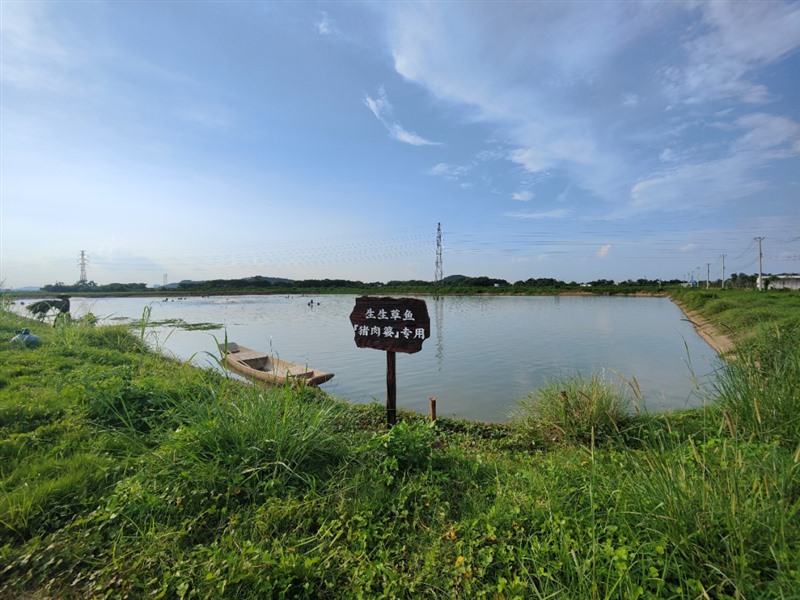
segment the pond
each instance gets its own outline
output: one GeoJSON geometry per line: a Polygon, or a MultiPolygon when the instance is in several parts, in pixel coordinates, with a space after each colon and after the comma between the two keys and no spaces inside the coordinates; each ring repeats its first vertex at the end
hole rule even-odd
{"type": "MultiPolygon", "coordinates": [[[[636,382],[642,393],[640,407],[651,412],[699,405],[703,400],[696,387],[720,364],[714,351],[697,334],[669,298],[554,296],[517,297],[483,296],[478,297],[425,297],[431,321],[431,336],[418,354],[397,354],[397,407],[427,413],[430,396],[437,397],[438,415],[497,422],[506,421],[521,399],[552,379],[579,374],[603,373],[609,380],[636,382]]],[[[216,296],[169,300],[148,298],[72,299],[72,314],[76,317],[91,311],[105,323],[139,321],[146,307],[150,307],[148,342],[164,352],[205,367],[219,368],[217,344],[225,339],[253,349],[268,351],[280,358],[336,374],[322,389],[356,403],[386,400],[386,359],[384,351],[356,348],[349,315],[355,305],[355,295],[324,295],[320,296],[216,296]]]]}

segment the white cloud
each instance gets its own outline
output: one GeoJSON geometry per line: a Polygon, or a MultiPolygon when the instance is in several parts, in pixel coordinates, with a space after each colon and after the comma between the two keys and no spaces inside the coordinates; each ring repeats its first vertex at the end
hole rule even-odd
{"type": "MultiPolygon", "coordinates": [[[[568,180],[579,194],[589,194],[609,203],[619,203],[630,191],[636,211],[682,209],[705,192],[724,195],[699,201],[702,206],[720,205],[731,191],[739,198],[764,187],[753,179],[754,167],[729,145],[736,130],[710,135],[704,145],[693,139],[712,124],[705,109],[717,114],[726,107],[700,105],[705,101],[723,99],[762,102],[772,95],[755,70],[778,62],[800,46],[800,4],[775,2],[697,2],[689,4],[669,3],[586,3],[522,3],[507,11],[479,3],[464,4],[456,12],[439,3],[397,3],[386,7],[388,40],[396,71],[409,81],[424,87],[437,98],[463,110],[466,119],[492,124],[492,136],[510,148],[505,157],[531,174],[550,174],[568,180]],[[642,152],[650,153],[655,152],[661,163],[657,171],[642,175],[642,152]],[[655,44],[677,39],[672,32],[681,32],[675,52],[657,53],[655,44]],[[702,190],[691,190],[699,182],[702,190]]],[[[743,127],[743,123],[730,122],[739,111],[719,115],[720,125],[743,127]]],[[[768,142],[765,122],[753,143],[768,142]]],[[[786,139],[781,152],[793,152],[792,142],[786,139]]],[[[778,155],[778,147],[772,146],[771,157],[778,155]]]]}
{"type": "Polygon", "coordinates": [[[769,158],[786,158],[800,153],[800,124],[788,118],[762,113],[755,113],[741,116],[736,122],[737,126],[750,130],[733,143],[733,152],[750,152],[757,153],[757,160],[763,161],[769,158]]]}
{"type": "Polygon", "coordinates": [[[451,180],[456,180],[469,171],[467,167],[463,166],[446,164],[447,163],[439,163],[427,171],[426,174],[436,176],[441,176],[451,180]]]}
{"type": "MultiPolygon", "coordinates": [[[[387,15],[388,37],[396,71],[408,80],[426,88],[438,99],[449,102],[465,111],[467,120],[487,122],[496,127],[493,136],[512,149],[505,157],[533,174],[557,170],[583,188],[603,198],[618,198],[632,175],[631,161],[619,152],[617,135],[606,139],[609,124],[596,121],[594,115],[610,106],[598,107],[594,97],[606,79],[617,76],[619,55],[664,21],[665,15],[678,13],[678,7],[640,3],[604,3],[601,8],[579,8],[573,3],[517,3],[512,11],[480,3],[463,3],[456,12],[442,4],[401,3],[382,6],[387,15]]],[[[640,97],[637,91],[628,86],[628,102],[640,97]]],[[[619,109],[619,93],[612,102],[619,109]]]]}
{"type": "Polygon", "coordinates": [[[320,35],[327,36],[337,34],[339,33],[338,29],[335,24],[330,18],[326,11],[320,11],[318,20],[315,24],[317,30],[320,35]]]}
{"type": "Polygon", "coordinates": [[[367,95],[363,98],[365,104],[376,118],[385,126],[388,131],[391,138],[404,143],[415,146],[434,145],[438,145],[441,143],[428,140],[413,132],[406,130],[402,125],[390,119],[393,113],[393,108],[388,99],[387,95],[383,86],[378,89],[378,96],[374,98],[367,95]]]}
{"type": "Polygon", "coordinates": [[[656,211],[677,212],[695,210],[706,211],[731,201],[748,196],[765,188],[766,184],[750,176],[750,165],[739,157],[735,156],[693,164],[685,164],[667,172],[636,183],[631,190],[631,207],[634,213],[656,211]]]}
{"type": "Polygon", "coordinates": [[[527,172],[534,173],[542,172],[549,168],[555,166],[557,162],[552,155],[547,152],[544,148],[538,147],[518,148],[511,152],[508,157],[511,161],[516,163],[524,167],[527,172]]]}
{"type": "Polygon", "coordinates": [[[676,101],[695,103],[715,99],[738,98],[749,104],[765,103],[770,96],[766,86],[747,79],[753,69],[774,63],[797,49],[800,44],[800,6],[796,3],[772,2],[711,2],[689,5],[700,8],[705,26],[701,34],[688,39],[683,46],[687,54],[687,65],[673,65],[663,69],[662,76],[667,93],[676,101]]]}
{"type": "MultiPolygon", "coordinates": [[[[746,197],[768,187],[769,183],[759,177],[760,168],[771,161],[800,155],[800,124],[787,118],[761,113],[753,113],[739,118],[734,124],[744,133],[730,143],[726,153],[714,159],[694,162],[672,162],[673,167],[636,183],[631,190],[632,208],[634,212],[651,211],[666,211],[707,210],[737,199],[746,197]]],[[[675,158],[670,152],[667,158],[675,158]]]]}
{"type": "Polygon", "coordinates": [[[386,95],[384,87],[380,85],[377,98],[373,98],[369,96],[365,96],[364,101],[367,106],[376,118],[382,122],[390,116],[392,115],[393,109],[386,95]]]}
{"type": "Polygon", "coordinates": [[[440,175],[448,173],[452,167],[444,163],[439,163],[427,171],[427,174],[432,175],[440,175]]]}
{"type": "Polygon", "coordinates": [[[604,258],[609,254],[612,249],[612,245],[610,244],[605,244],[600,248],[596,254],[597,258],[604,258]]]}
{"type": "Polygon", "coordinates": [[[394,123],[389,127],[390,135],[395,140],[415,146],[434,145],[439,145],[441,143],[430,141],[415,133],[405,130],[401,125],[394,123]]]}
{"type": "Polygon", "coordinates": [[[512,194],[512,199],[518,201],[527,202],[533,199],[534,195],[531,191],[526,190],[522,190],[516,192],[512,194]]]}

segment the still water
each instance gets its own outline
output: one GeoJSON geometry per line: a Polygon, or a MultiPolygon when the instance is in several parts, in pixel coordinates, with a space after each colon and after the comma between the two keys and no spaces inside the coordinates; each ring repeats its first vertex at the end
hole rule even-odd
{"type": "MultiPolygon", "coordinates": [[[[429,396],[437,396],[438,415],[488,421],[504,422],[522,399],[549,380],[564,376],[604,372],[608,379],[637,379],[647,411],[696,406],[703,401],[696,389],[696,379],[703,380],[719,364],[715,353],[695,332],[678,308],[666,298],[610,297],[491,297],[425,298],[431,321],[431,336],[418,354],[397,354],[397,407],[427,413],[429,396]]],[[[190,331],[172,324],[158,325],[148,334],[150,343],[175,356],[201,366],[217,368],[217,342],[225,339],[251,348],[268,351],[284,359],[336,374],[322,389],[356,403],[386,400],[386,355],[382,351],[356,348],[349,315],[355,305],[355,296],[244,296],[189,298],[167,302],[150,298],[72,299],[72,313],[76,318],[90,311],[106,323],[140,319],[146,306],[151,308],[150,321],[157,322],[178,319],[188,324],[214,323],[214,329],[190,331]]]]}

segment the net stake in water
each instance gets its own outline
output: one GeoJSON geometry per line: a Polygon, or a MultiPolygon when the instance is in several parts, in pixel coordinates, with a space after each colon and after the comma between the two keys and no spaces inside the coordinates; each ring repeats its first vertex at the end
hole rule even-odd
{"type": "Polygon", "coordinates": [[[424,340],[430,337],[430,320],[425,301],[421,299],[361,296],[356,299],[355,307],[350,315],[356,346],[360,348],[369,348],[387,351],[387,423],[390,428],[396,421],[396,352],[415,353],[421,351],[424,340]]]}

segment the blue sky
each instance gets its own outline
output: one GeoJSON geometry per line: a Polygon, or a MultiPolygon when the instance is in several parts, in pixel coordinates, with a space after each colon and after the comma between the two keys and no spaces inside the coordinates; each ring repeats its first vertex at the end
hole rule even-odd
{"type": "Polygon", "coordinates": [[[80,251],[88,256],[88,278],[99,283],[266,276],[374,280],[434,278],[437,222],[443,224],[444,274],[486,275],[515,281],[540,276],[580,282],[598,279],[720,277],[724,254],[726,273],[758,271],[757,237],[763,237],[764,272],[800,272],[800,2],[263,3],[259,2],[12,2],[2,1],[0,164],[0,279],[7,288],[78,280],[80,251]]]}

